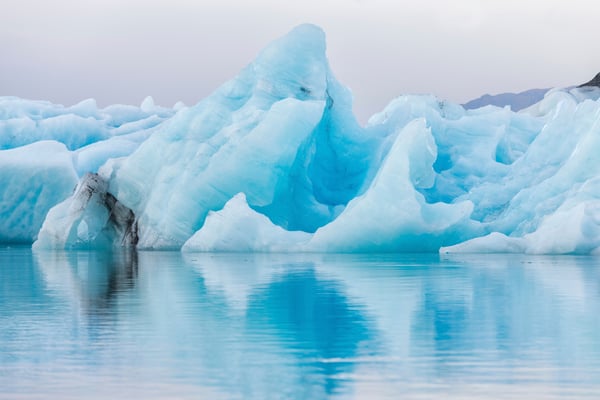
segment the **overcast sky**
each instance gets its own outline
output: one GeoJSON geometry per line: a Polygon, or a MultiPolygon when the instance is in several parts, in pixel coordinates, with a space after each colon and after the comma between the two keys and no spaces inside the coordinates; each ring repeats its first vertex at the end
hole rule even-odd
{"type": "Polygon", "coordinates": [[[96,98],[100,106],[116,103],[139,104],[146,95],[152,95],[158,105],[172,106],[178,99],[192,105],[238,73],[268,43],[300,23],[309,22],[321,26],[327,34],[329,61],[338,79],[353,91],[356,113],[362,121],[385,106],[395,96],[410,93],[431,93],[454,102],[464,102],[482,94],[584,83],[600,71],[600,1],[594,0],[279,0],[244,1],[240,0],[198,1],[185,0],[3,0],[0,15],[0,94],[71,104],[90,97],[96,98]]]}

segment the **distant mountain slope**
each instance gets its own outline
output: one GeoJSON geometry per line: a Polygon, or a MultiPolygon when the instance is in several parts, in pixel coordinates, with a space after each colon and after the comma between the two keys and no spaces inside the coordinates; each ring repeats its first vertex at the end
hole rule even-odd
{"type": "MultiPolygon", "coordinates": [[[[532,89],[518,93],[503,93],[495,95],[486,94],[480,97],[463,104],[464,109],[475,109],[490,105],[501,107],[510,106],[513,111],[518,111],[528,107],[542,100],[549,89],[532,89]]],[[[600,72],[593,79],[586,83],[577,86],[578,88],[589,87],[600,87],[600,72]]],[[[572,87],[565,89],[571,89],[572,87]]]]}
{"type": "Polygon", "coordinates": [[[600,73],[598,73],[592,80],[586,83],[579,86],[580,87],[589,87],[591,86],[600,87],[600,73]]]}
{"type": "Polygon", "coordinates": [[[497,106],[499,107],[510,106],[513,111],[518,111],[528,107],[542,100],[549,89],[531,89],[526,91],[518,93],[504,93],[496,95],[491,95],[487,94],[463,104],[464,109],[476,109],[484,106],[491,105],[497,106]]]}

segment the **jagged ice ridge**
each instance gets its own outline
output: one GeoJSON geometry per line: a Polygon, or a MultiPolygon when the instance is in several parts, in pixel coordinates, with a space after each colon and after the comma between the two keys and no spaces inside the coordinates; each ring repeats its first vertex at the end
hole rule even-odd
{"type": "Polygon", "coordinates": [[[588,86],[547,92],[541,101],[519,112],[490,105],[472,110],[429,96],[400,96],[361,127],[352,114],[352,94],[336,80],[327,62],[324,32],[312,25],[301,25],[268,46],[239,75],[193,107],[157,108],[149,98],[139,107],[117,105],[100,110],[92,99],[70,107],[6,97],[0,100],[0,243],[33,243],[35,248],[108,248],[117,246],[194,251],[327,252],[459,252],[600,253],[600,89],[588,86]]]}

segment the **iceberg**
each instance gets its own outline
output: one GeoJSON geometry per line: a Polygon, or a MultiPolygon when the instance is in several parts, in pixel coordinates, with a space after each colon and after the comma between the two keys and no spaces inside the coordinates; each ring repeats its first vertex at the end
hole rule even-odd
{"type": "Polygon", "coordinates": [[[141,107],[121,105],[113,105],[100,110],[93,99],[85,100],[70,107],[39,101],[26,100],[14,97],[0,97],[0,196],[0,244],[30,244],[37,239],[39,231],[51,208],[62,202],[72,195],[79,179],[90,173],[96,173],[107,161],[130,155],[157,128],[174,114],[174,110],[153,105],[152,98],[145,99],[141,107]]]}
{"type": "Polygon", "coordinates": [[[110,191],[138,215],[140,240],[139,245],[145,248],[179,248],[202,227],[209,212],[219,210],[238,193],[244,193],[249,206],[285,229],[312,232],[334,219],[340,211],[358,192],[366,179],[377,142],[376,138],[365,134],[352,115],[350,93],[335,80],[326,60],[324,33],[316,27],[305,25],[296,29],[261,52],[253,63],[215,93],[195,106],[177,113],[162,130],[145,141],[136,152],[126,159],[113,171],[110,181],[110,191]]]}
{"type": "Polygon", "coordinates": [[[136,247],[142,249],[180,249],[184,251],[317,252],[493,252],[595,254],[600,253],[600,90],[593,81],[579,87],[543,91],[541,100],[519,111],[491,105],[471,109],[428,95],[402,95],[362,126],[353,117],[351,92],[336,80],[326,56],[325,33],[314,25],[301,25],[264,48],[237,76],[191,108],[178,103],[171,109],[159,107],[148,97],[140,107],[117,105],[99,109],[93,99],[68,107],[10,97],[0,97],[0,243],[33,243],[37,249],[136,247]]]}
{"type": "Polygon", "coordinates": [[[307,249],[306,244],[313,235],[300,231],[287,231],[271,222],[267,217],[252,210],[248,205],[244,194],[240,193],[227,202],[222,210],[216,212],[210,211],[202,228],[186,241],[181,250],[185,252],[297,252],[307,249]]]}
{"type": "Polygon", "coordinates": [[[78,180],[73,164],[71,153],[64,144],[54,141],[41,141],[12,149],[0,151],[0,243],[30,243],[36,237],[49,210],[70,195],[78,180]]]}

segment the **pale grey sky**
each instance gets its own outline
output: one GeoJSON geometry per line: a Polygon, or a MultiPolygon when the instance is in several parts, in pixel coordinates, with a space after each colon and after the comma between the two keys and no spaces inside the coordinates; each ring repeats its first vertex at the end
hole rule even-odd
{"type": "Polygon", "coordinates": [[[116,103],[139,104],[146,95],[152,95],[158,104],[170,106],[179,100],[192,105],[238,73],[268,43],[301,23],[308,22],[321,26],[327,34],[329,61],[338,79],[354,92],[356,113],[362,121],[385,106],[395,96],[411,93],[431,93],[454,102],[463,102],[482,94],[584,83],[600,71],[600,53],[598,49],[600,0],[307,0],[295,2],[288,0],[224,0],[216,1],[168,0],[3,0],[0,15],[0,94],[71,104],[90,97],[96,98],[100,106],[116,103]]]}

